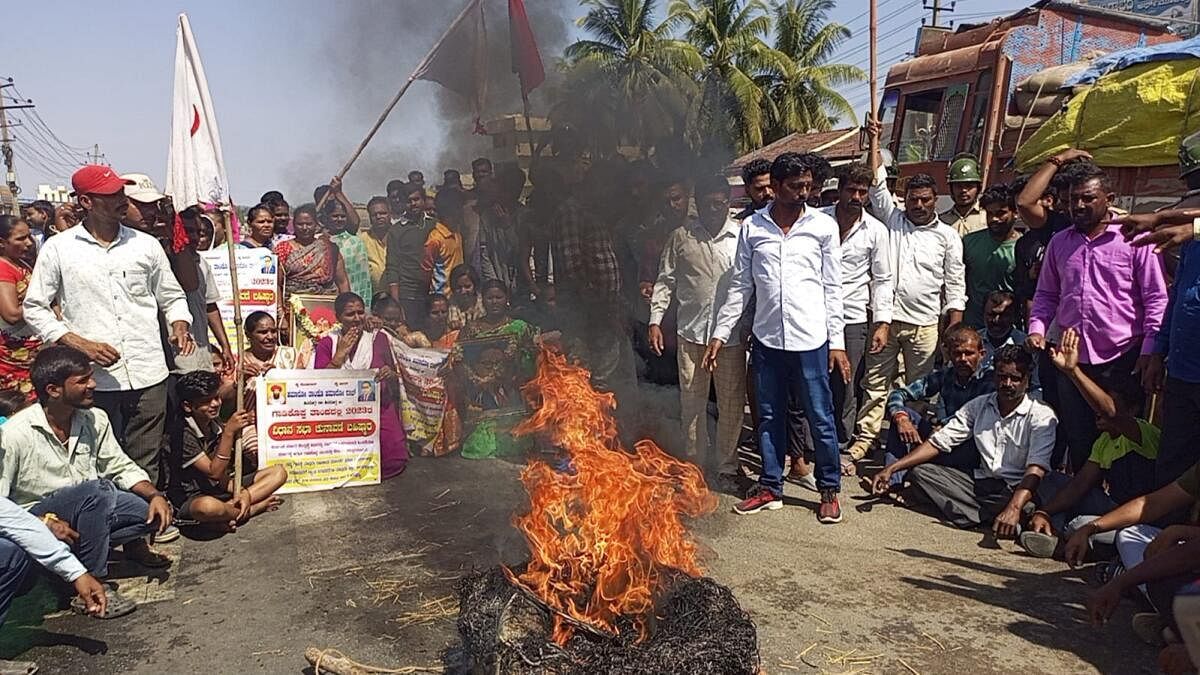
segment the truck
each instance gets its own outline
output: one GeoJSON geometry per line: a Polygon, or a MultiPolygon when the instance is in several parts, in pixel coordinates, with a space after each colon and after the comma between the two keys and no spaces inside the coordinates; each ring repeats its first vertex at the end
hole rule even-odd
{"type": "MultiPolygon", "coordinates": [[[[882,145],[891,151],[902,176],[928,172],[944,187],[948,162],[962,152],[979,157],[985,185],[1012,180],[1020,172],[1013,156],[1064,103],[1060,94],[1048,91],[1038,93],[1020,90],[1017,85],[1044,71],[1080,63],[1081,69],[1090,58],[1115,51],[1179,41],[1167,20],[1056,0],[1044,0],[1018,12],[977,25],[963,25],[954,30],[922,28],[914,57],[893,65],[888,71],[879,110],[883,126],[882,145]]],[[[1172,199],[1183,192],[1175,164],[1158,166],[1108,167],[1125,208],[1142,207],[1172,199]]]]}

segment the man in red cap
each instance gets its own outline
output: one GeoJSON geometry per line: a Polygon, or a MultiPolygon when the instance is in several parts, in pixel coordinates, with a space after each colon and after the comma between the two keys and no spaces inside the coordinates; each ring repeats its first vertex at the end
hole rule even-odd
{"type": "Polygon", "coordinates": [[[46,241],[35,266],[24,304],[25,318],[43,340],[70,346],[83,352],[95,363],[96,405],[107,413],[120,446],[157,484],[160,449],[163,445],[168,370],[159,334],[159,311],[170,325],[171,342],[179,354],[188,355],[196,348],[189,331],[191,317],[184,292],[176,279],[161,245],[151,236],[120,224],[129,206],[125,186],[132,183],[107,166],[86,165],[72,176],[73,191],[86,215],[80,225],[46,241]],[[55,303],[61,308],[61,320],[54,312],[55,303]]]}

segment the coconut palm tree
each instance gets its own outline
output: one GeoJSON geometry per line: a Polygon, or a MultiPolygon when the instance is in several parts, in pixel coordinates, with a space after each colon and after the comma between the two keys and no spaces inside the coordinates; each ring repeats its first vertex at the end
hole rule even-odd
{"type": "Polygon", "coordinates": [[[775,49],[786,55],[791,62],[789,69],[772,77],[765,88],[777,114],[771,119],[765,140],[772,141],[794,131],[829,130],[841,118],[854,118],[854,109],[838,91],[837,87],[864,80],[866,75],[856,66],[840,63],[828,63],[831,56],[852,34],[846,26],[828,21],[828,14],[835,6],[834,0],[777,0],[771,7],[774,24],[775,49]]]}
{"type": "Polygon", "coordinates": [[[694,51],[673,36],[673,24],[670,20],[655,24],[657,0],[581,0],[588,11],[577,23],[589,36],[568,46],[565,51],[567,78],[556,108],[557,117],[567,125],[586,130],[605,144],[632,141],[647,149],[659,138],[681,134],[695,86],[688,74],[701,66],[694,51]]]}
{"type": "Polygon", "coordinates": [[[682,28],[684,38],[703,64],[695,76],[700,87],[700,97],[694,122],[696,133],[701,139],[724,135],[733,147],[740,151],[761,147],[769,121],[776,117],[775,102],[766,95],[764,85],[789,74],[792,70],[787,56],[765,42],[771,31],[771,18],[762,0],[672,0],[668,10],[668,23],[682,28]]]}

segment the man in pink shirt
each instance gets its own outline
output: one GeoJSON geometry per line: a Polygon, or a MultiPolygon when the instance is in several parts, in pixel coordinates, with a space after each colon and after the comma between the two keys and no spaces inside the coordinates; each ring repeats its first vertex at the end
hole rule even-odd
{"type": "MultiPolygon", "coordinates": [[[[1135,248],[1125,241],[1118,224],[1107,224],[1114,195],[1107,175],[1093,163],[1084,161],[1059,174],[1068,188],[1068,213],[1072,226],[1054,235],[1048,244],[1030,315],[1027,346],[1038,350],[1046,348],[1048,333],[1073,328],[1080,334],[1080,368],[1091,378],[1112,387],[1122,378],[1140,377],[1149,362],[1168,302],[1162,258],[1149,247],[1135,248]]],[[[1099,434],[1090,408],[1069,380],[1059,382],[1059,419],[1067,440],[1071,469],[1081,468],[1099,434]]]]}

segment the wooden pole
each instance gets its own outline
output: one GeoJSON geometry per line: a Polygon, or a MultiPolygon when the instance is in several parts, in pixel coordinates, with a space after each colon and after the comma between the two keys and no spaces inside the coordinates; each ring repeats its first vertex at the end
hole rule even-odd
{"type": "MultiPolygon", "coordinates": [[[[338,179],[343,179],[403,96],[422,72],[427,65],[429,60],[441,45],[449,34],[476,4],[474,0],[470,0],[460,13],[449,25],[446,30],[409,76],[402,87],[390,101],[354,152],[336,175],[338,179]]],[[[318,212],[327,200],[328,192],[317,203],[316,208],[318,212]]]]}
{"type": "MultiPolygon", "coordinates": [[[[235,359],[241,359],[245,351],[240,296],[240,290],[237,271],[237,242],[233,241],[232,219],[237,210],[231,197],[229,203],[230,213],[225,219],[224,229],[229,262],[234,311],[235,343],[235,359]]],[[[239,433],[234,452],[234,497],[240,496],[242,488],[243,464],[243,442],[241,433],[239,433]]],[[[243,413],[245,404],[244,397],[245,391],[244,382],[245,378],[243,370],[240,366],[236,368],[236,410],[243,413]]]]}
{"type": "MultiPolygon", "coordinates": [[[[869,0],[869,75],[870,101],[869,105],[870,115],[873,120],[878,119],[877,80],[877,41],[878,35],[877,0],[869,0]]],[[[871,133],[869,152],[873,162],[879,150],[879,139],[877,135],[871,133]]]]}
{"type": "Polygon", "coordinates": [[[538,156],[541,155],[541,148],[534,142],[533,135],[533,117],[529,113],[529,98],[524,91],[524,81],[521,84],[521,103],[522,111],[526,120],[526,135],[529,140],[529,171],[533,171],[533,163],[538,160],[538,156]]]}
{"type": "MultiPolygon", "coordinates": [[[[351,156],[336,175],[337,178],[342,179],[362,153],[399,101],[415,80],[420,67],[407,80],[378,118],[363,140],[357,147],[351,156]]],[[[329,197],[330,191],[326,191],[317,204],[316,209],[318,213],[329,197]]]]}

